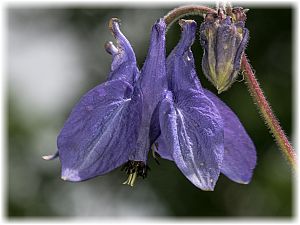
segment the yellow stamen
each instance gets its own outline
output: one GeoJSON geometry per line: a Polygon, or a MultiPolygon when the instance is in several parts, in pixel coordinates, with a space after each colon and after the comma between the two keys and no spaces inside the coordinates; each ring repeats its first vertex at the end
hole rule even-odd
{"type": "Polygon", "coordinates": [[[125,184],[126,184],[132,187],[133,187],[137,176],[137,171],[133,172],[135,173],[130,173],[127,180],[124,182],[122,183],[125,184]]]}
{"type": "Polygon", "coordinates": [[[132,176],[132,178],[130,182],[130,186],[133,187],[134,184],[137,176],[137,172],[135,171],[132,176]]]}

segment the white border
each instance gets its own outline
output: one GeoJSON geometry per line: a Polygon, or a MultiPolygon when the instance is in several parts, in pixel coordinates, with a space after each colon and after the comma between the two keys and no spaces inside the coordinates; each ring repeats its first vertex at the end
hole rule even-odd
{"type": "MultiPolygon", "coordinates": [[[[207,4],[215,4],[211,1],[169,1],[153,0],[149,1],[133,0],[129,1],[125,0],[104,0],[100,1],[94,0],[83,1],[75,0],[54,0],[50,1],[32,0],[16,0],[12,1],[4,0],[0,1],[1,6],[0,11],[0,34],[1,40],[0,49],[1,53],[0,64],[1,73],[0,78],[0,99],[1,103],[0,118],[0,140],[1,152],[0,156],[1,170],[1,177],[2,181],[0,187],[0,224],[5,223],[17,223],[28,224],[37,223],[64,224],[68,222],[83,224],[88,222],[92,222],[104,224],[109,223],[115,224],[119,222],[129,223],[140,223],[173,224],[193,224],[201,222],[201,224],[251,224],[255,223],[272,224],[291,224],[290,220],[285,219],[259,218],[241,217],[229,219],[227,218],[211,218],[195,219],[175,220],[176,218],[165,219],[163,218],[144,219],[124,220],[125,219],[111,220],[103,219],[97,218],[96,220],[87,218],[81,219],[36,219],[20,218],[20,220],[7,220],[5,211],[7,206],[6,201],[8,188],[6,182],[7,166],[7,158],[5,153],[7,150],[7,124],[6,120],[7,112],[6,105],[7,101],[6,94],[7,85],[6,80],[6,58],[5,60],[6,35],[5,31],[6,25],[6,9],[7,5],[17,7],[17,6],[24,7],[39,6],[43,7],[50,6],[54,7],[71,6],[111,6],[122,7],[120,6],[135,7],[148,6],[157,8],[163,6],[170,6],[196,3],[207,4]]],[[[293,105],[294,106],[293,119],[296,123],[293,140],[294,144],[297,150],[299,146],[299,120],[298,116],[299,108],[298,100],[300,91],[298,90],[299,84],[299,72],[298,65],[300,65],[299,58],[299,23],[300,19],[299,10],[299,2],[295,0],[294,1],[272,0],[274,1],[261,0],[241,1],[230,1],[236,5],[242,5],[243,2],[249,5],[273,6],[290,5],[295,6],[296,11],[294,21],[294,29],[293,46],[295,46],[293,61],[294,66],[293,71],[295,84],[293,84],[293,91],[295,89],[293,105]]],[[[299,182],[295,174],[295,190],[294,194],[295,198],[294,213],[296,217],[291,223],[299,224],[299,196],[298,192],[299,182]]]]}

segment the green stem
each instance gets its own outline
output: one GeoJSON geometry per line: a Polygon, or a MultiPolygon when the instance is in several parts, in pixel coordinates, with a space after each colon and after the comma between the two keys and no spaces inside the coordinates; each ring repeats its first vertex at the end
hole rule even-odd
{"type": "MultiPolygon", "coordinates": [[[[273,134],[276,141],[280,149],[287,158],[289,163],[294,170],[296,170],[296,166],[297,158],[296,154],[293,148],[275,116],[262,91],[257,80],[245,55],[243,53],[241,66],[244,72],[246,78],[246,82],[249,91],[252,97],[268,126],[273,134]]],[[[169,12],[164,18],[166,23],[168,27],[172,25],[172,23],[185,16],[193,14],[196,15],[202,15],[209,13],[215,13],[216,11],[208,7],[196,5],[189,5],[176,8],[169,12]]]]}

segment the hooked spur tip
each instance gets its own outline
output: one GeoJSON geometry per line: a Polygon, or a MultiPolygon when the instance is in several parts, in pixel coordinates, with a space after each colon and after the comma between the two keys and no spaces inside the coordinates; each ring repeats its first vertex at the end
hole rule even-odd
{"type": "Polygon", "coordinates": [[[190,24],[197,23],[193,20],[189,20],[181,19],[179,20],[179,24],[181,27],[185,25],[186,24],[190,24]]]}
{"type": "Polygon", "coordinates": [[[194,20],[190,20],[180,19],[179,22],[178,22],[181,28],[181,30],[183,30],[185,25],[189,25],[194,28],[195,27],[197,26],[196,22],[194,20]]]}
{"type": "Polygon", "coordinates": [[[194,33],[197,26],[197,24],[194,20],[190,20],[180,19],[179,22],[178,22],[181,28],[181,31],[184,32],[188,32],[188,33],[192,32],[194,33]]]}
{"type": "Polygon", "coordinates": [[[110,53],[108,54],[113,55],[118,53],[118,49],[117,48],[111,41],[107,41],[104,46],[105,49],[107,53],[110,53]]]}
{"type": "Polygon", "coordinates": [[[116,18],[112,18],[109,20],[108,27],[111,31],[113,34],[114,32],[115,27],[114,27],[116,24],[119,25],[121,21],[120,19],[116,18]]]}

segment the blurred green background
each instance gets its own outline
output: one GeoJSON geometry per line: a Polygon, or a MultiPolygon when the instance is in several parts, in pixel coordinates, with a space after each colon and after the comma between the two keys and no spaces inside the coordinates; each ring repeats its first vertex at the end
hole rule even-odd
{"type": "MultiPolygon", "coordinates": [[[[85,92],[105,80],[110,68],[111,57],[103,49],[105,41],[114,40],[107,27],[108,20],[113,16],[122,19],[122,30],[130,41],[135,51],[140,68],[147,53],[151,27],[154,22],[172,9],[172,5],[164,8],[151,8],[144,6],[127,7],[111,6],[65,6],[38,6],[23,6],[7,6],[8,114],[8,164],[6,189],[8,217],[51,217],[74,216],[129,217],[137,216],[208,217],[288,217],[294,216],[293,179],[290,169],[260,117],[243,82],[236,82],[231,89],[220,96],[237,114],[256,145],[258,159],[252,182],[247,185],[237,184],[221,175],[214,192],[205,192],[198,189],[187,180],[172,162],[161,160],[159,166],[150,158],[149,165],[151,170],[147,179],[143,180],[139,179],[133,189],[122,184],[128,177],[118,169],[108,175],[80,183],[63,182],[60,178],[60,165],[59,160],[48,162],[42,160],[40,156],[56,152],[56,137],[73,106],[85,92]]],[[[247,27],[250,31],[250,40],[246,52],[267,97],[288,136],[293,139],[292,107],[293,99],[293,28],[295,9],[290,5],[274,7],[268,6],[242,5],[249,9],[247,27]]],[[[201,71],[202,48],[196,40],[193,50],[198,73],[203,86],[211,90],[215,91],[211,84],[205,79],[201,71]]],[[[180,36],[180,28],[175,23],[167,35],[167,53],[175,46],[180,36]]],[[[203,18],[190,16],[199,26],[203,18]]]]}

